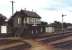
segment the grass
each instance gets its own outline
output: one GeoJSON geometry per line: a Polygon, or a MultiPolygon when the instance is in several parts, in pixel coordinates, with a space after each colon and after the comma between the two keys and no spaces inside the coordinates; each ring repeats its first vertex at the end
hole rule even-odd
{"type": "Polygon", "coordinates": [[[23,42],[20,40],[13,40],[7,39],[4,39],[0,40],[0,46],[5,45],[11,44],[19,42],[23,42]]]}

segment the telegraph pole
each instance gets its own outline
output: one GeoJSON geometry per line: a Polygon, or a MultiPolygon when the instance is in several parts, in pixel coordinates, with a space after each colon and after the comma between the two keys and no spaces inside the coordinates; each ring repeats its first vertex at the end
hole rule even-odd
{"type": "Polygon", "coordinates": [[[12,5],[12,16],[14,12],[14,1],[10,1],[12,5]]]}
{"type": "MultiPolygon", "coordinates": [[[[14,9],[14,1],[12,1],[14,0],[10,1],[12,5],[12,15],[13,17],[14,9]]],[[[16,33],[14,36],[16,37],[16,33]]]]}

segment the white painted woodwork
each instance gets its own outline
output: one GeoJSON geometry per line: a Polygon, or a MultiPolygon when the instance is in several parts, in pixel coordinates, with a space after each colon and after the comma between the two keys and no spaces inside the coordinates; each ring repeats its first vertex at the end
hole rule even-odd
{"type": "Polygon", "coordinates": [[[18,24],[21,24],[21,19],[22,18],[18,17],[18,24]]]}
{"type": "Polygon", "coordinates": [[[40,19],[38,18],[32,18],[32,24],[40,24],[40,19]]]}
{"type": "Polygon", "coordinates": [[[26,17],[28,18],[24,18],[24,23],[32,24],[36,24],[34,25],[39,24],[40,24],[40,19],[38,18],[26,17]]]}
{"type": "Polygon", "coordinates": [[[46,27],[46,32],[54,32],[54,27],[46,27]]]}

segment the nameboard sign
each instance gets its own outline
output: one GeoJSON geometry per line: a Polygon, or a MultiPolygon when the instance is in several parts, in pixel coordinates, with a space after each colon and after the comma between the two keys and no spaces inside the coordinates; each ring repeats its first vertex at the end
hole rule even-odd
{"type": "Polygon", "coordinates": [[[1,33],[7,33],[7,26],[1,26],[1,33]]]}

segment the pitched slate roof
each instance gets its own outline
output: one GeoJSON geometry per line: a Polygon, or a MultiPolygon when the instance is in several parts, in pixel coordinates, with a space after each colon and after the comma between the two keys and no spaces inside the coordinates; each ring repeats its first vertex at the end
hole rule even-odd
{"type": "Polygon", "coordinates": [[[19,15],[24,17],[28,17],[37,18],[41,18],[36,12],[25,10],[20,10],[22,11],[18,11],[13,15],[19,15]]]}

